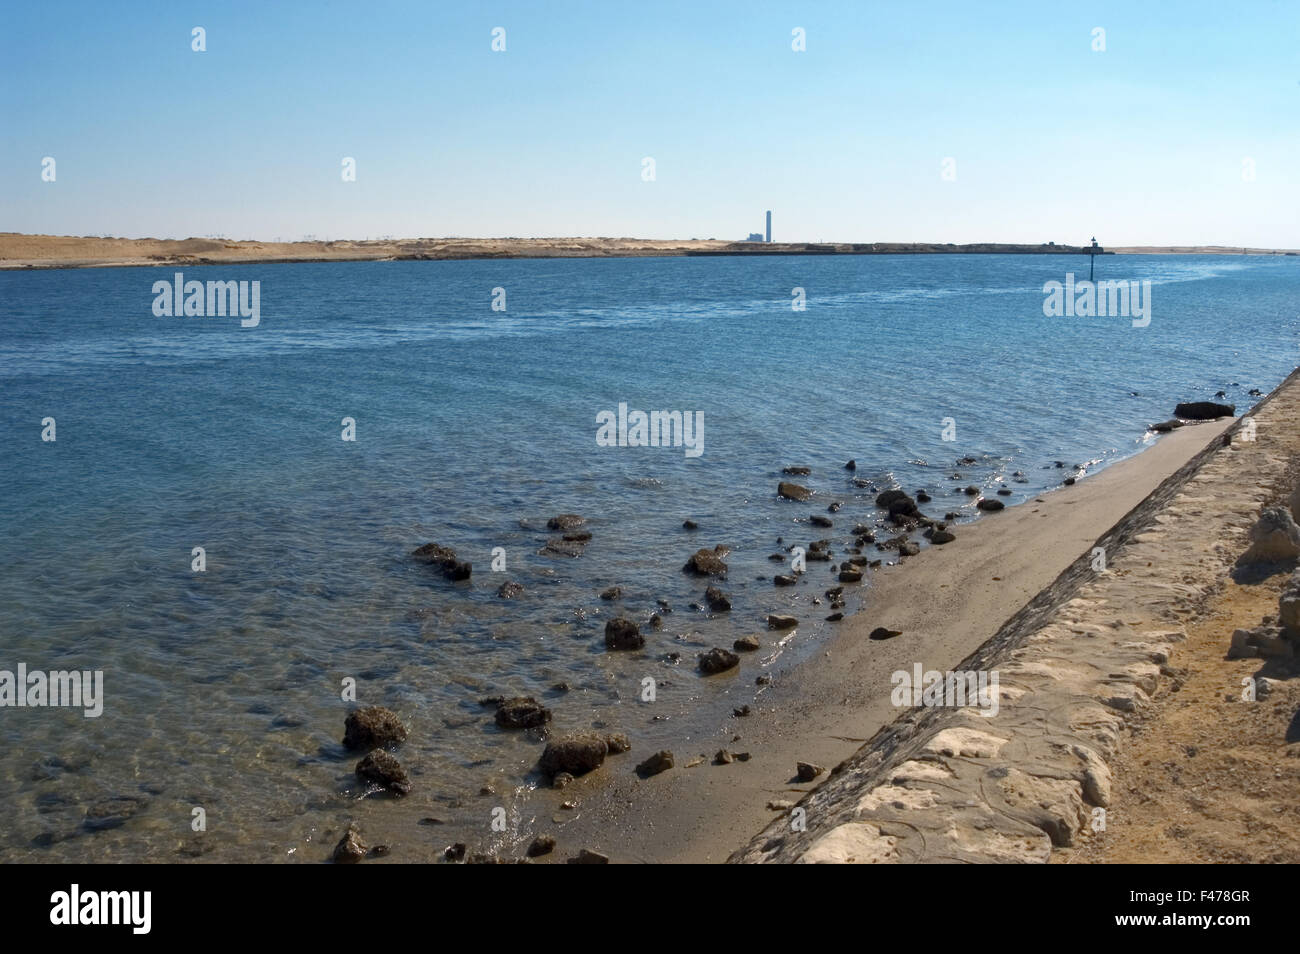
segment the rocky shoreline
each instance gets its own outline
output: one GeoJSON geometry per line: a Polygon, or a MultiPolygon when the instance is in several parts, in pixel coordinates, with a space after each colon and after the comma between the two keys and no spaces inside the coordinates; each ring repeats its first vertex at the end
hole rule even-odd
{"type": "MultiPolygon", "coordinates": [[[[1270,500],[1290,495],[1292,509],[1300,506],[1300,493],[1285,484],[1289,461],[1279,450],[1294,443],[1294,422],[1300,419],[1300,372],[1296,372],[1219,439],[1214,440],[1096,542],[1105,559],[1099,569],[1095,549],[1083,555],[956,669],[999,673],[998,710],[991,716],[972,707],[916,707],[884,727],[820,786],[780,816],[729,860],[744,863],[1047,862],[1054,850],[1072,847],[1085,830],[1104,828],[1113,782],[1109,766],[1119,749],[1125,726],[1176,673],[1177,649],[1187,627],[1229,575],[1263,564],[1293,567],[1300,552],[1300,534],[1285,507],[1259,513],[1270,500]]],[[[1300,580],[1284,589],[1278,616],[1230,637],[1233,653],[1292,656],[1299,643],[1300,580]]]]}
{"type": "MultiPolygon", "coordinates": [[[[821,564],[835,584],[811,599],[811,606],[833,610],[825,619],[835,624],[853,618],[845,600],[846,587],[853,591],[881,565],[898,565],[928,548],[949,548],[958,538],[955,522],[968,515],[997,513],[1010,489],[1004,485],[987,496],[960,471],[951,473],[949,494],[964,498],[965,512],[948,510],[941,519],[924,514],[919,507],[935,498],[928,490],[881,489],[870,479],[856,476],[855,460],[843,465],[846,493],[819,494],[807,485],[811,467],[787,464],[776,483],[774,501],[785,508],[825,502],[825,510],[806,515],[808,529],[833,529],[833,515],[855,501],[870,508],[873,517],[853,519],[851,533],[840,532],[800,545],[779,539],[770,560],[790,565],[770,578],[773,588],[817,586],[812,575],[821,564]]],[[[502,729],[523,731],[540,746],[533,777],[559,791],[594,773],[599,785],[607,757],[632,750],[633,744],[624,733],[559,730],[550,710],[534,697],[495,697],[481,699],[482,704],[495,709],[494,722],[502,729]]],[[[407,735],[396,713],[369,706],[350,714],[344,746],[364,756],[354,770],[367,795],[405,797],[411,790],[411,780],[393,753],[407,735]],[[357,733],[357,722],[380,725],[382,731],[357,733]]],[[[731,599],[723,590],[728,572],[726,545],[698,548],[688,556],[681,572],[705,585],[701,601],[717,614],[731,611],[731,599]]],[[[610,653],[644,652],[647,643],[642,628],[657,630],[664,624],[658,611],[641,620],[619,613],[604,624],[604,649],[610,653]]],[[[577,559],[592,536],[580,514],[558,514],[547,521],[548,536],[541,553],[577,559]]],[[[743,670],[743,656],[763,647],[764,639],[757,633],[736,638],[733,647],[715,646],[699,653],[694,664],[703,677],[743,670]]],[[[709,756],[660,750],[638,754],[623,767],[641,781],[701,765],[709,756]]],[[[428,566],[452,583],[469,579],[474,569],[447,547],[426,542],[410,552],[411,561],[428,566]]],[[[500,850],[500,839],[488,839],[474,850],[462,841],[447,846],[440,856],[449,861],[499,862],[513,858],[513,852],[500,850]]],[[[388,854],[387,846],[361,851],[363,832],[350,820],[333,856],[336,861],[350,862],[388,854]]],[[[538,830],[523,860],[549,855],[558,843],[555,834],[538,830]],[[543,851],[538,845],[539,838],[550,845],[543,851]]],[[[572,863],[592,863],[608,857],[586,842],[566,844],[572,863]]],[[[790,766],[795,781],[809,784],[824,774],[820,764],[802,758],[790,766]]],[[[771,613],[766,618],[767,630],[781,636],[799,627],[800,617],[771,613]]],[[[723,746],[711,757],[714,766],[749,761],[752,753],[723,746]]],[[[1087,468],[1056,462],[1063,475],[1058,487],[1072,487],[1087,468]]],[[[507,580],[496,592],[502,601],[524,596],[523,586],[507,580]]],[[[877,625],[866,638],[873,641],[895,640],[903,631],[877,625]]],[[[1233,414],[1232,407],[1180,408],[1183,412],[1212,419],[1217,413],[1233,414]]],[[[755,694],[771,682],[771,675],[762,670],[752,682],[755,694]]],[[[618,601],[622,589],[614,585],[599,595],[605,601],[618,601]]],[[[784,799],[772,799],[768,808],[783,812],[794,807],[784,799]]],[[[970,468],[980,463],[973,457],[955,460],[954,467],[970,468]]],[[[751,704],[735,707],[734,717],[750,716],[751,704]]],[[[576,810],[579,800],[567,797],[561,809],[576,810]]],[[[843,766],[826,782],[828,787],[839,784],[843,766]]],[[[834,813],[820,804],[812,802],[823,819],[834,813]]],[[[687,532],[699,529],[688,517],[682,525],[687,532]]],[[[661,599],[661,612],[671,611],[661,599]]],[[[520,832],[514,843],[531,833],[520,832]]]]}

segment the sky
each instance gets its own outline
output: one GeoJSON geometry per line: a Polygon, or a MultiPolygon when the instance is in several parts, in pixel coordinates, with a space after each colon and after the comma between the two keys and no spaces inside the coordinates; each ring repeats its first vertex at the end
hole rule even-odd
{"type": "Polygon", "coordinates": [[[1300,0],[1038,2],[562,2],[77,2],[0,0],[0,231],[169,238],[216,235],[234,239],[557,236],[739,239],[760,230],[770,208],[776,241],[1099,242],[1104,245],[1212,244],[1295,248],[1300,240],[1300,0]],[[343,181],[343,160],[355,159],[355,181],[343,181]],[[193,50],[195,27],[203,28],[206,50],[193,50]],[[497,27],[504,29],[505,50],[491,48],[497,27]],[[795,29],[804,31],[806,50],[793,50],[795,29]]]}

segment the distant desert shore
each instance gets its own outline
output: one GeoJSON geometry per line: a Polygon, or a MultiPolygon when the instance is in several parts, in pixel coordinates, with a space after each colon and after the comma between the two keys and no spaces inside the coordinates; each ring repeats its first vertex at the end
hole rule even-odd
{"type": "MultiPolygon", "coordinates": [[[[429,238],[279,242],[194,238],[176,240],[44,235],[0,232],[0,269],[286,263],[297,262],[617,257],[810,255],[845,254],[1086,254],[1084,247],[1054,244],[848,243],[757,243],[712,239],[669,240],[599,237],[549,238],[429,238]]],[[[1108,253],[1139,254],[1216,254],[1297,255],[1300,250],[1205,246],[1125,246],[1105,248],[1108,253]]]]}

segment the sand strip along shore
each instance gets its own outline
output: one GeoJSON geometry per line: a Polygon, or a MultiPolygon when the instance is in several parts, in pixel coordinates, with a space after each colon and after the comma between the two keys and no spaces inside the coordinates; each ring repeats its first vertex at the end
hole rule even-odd
{"type": "MultiPolygon", "coordinates": [[[[630,769],[643,754],[634,749],[635,759],[625,766],[615,762],[557,792],[536,791],[537,810],[551,804],[553,828],[542,822],[535,831],[548,831],[558,839],[557,861],[579,846],[601,851],[615,861],[721,862],[775,817],[768,805],[795,802],[827,776],[807,785],[794,779],[798,760],[829,767],[851,757],[873,734],[894,722],[902,710],[891,705],[891,673],[922,663],[925,669],[954,670],[1011,620],[1011,628],[1023,627],[1025,614],[1044,621],[1059,600],[1054,591],[1040,595],[1064,573],[1077,584],[1091,574],[1089,555],[1100,534],[1114,526],[1236,422],[1228,419],[1184,427],[1161,437],[1148,449],[1069,486],[955,528],[957,540],[865,576],[862,611],[844,621],[817,655],[761,691],[750,715],[674,746],[675,768],[649,779],[639,780],[630,769]],[[722,748],[751,755],[748,761],[714,766],[713,755],[722,748]],[[888,642],[867,639],[877,625],[904,632],[888,642]],[[578,803],[578,811],[560,810],[560,802],[578,803]]],[[[732,679],[736,705],[752,702],[757,666],[743,664],[738,671],[713,679],[732,679]]],[[[823,825],[831,819],[834,797],[817,801],[823,825]]],[[[789,826],[784,810],[762,841],[789,826]]],[[[810,811],[809,832],[798,842],[806,847],[817,817],[810,811]]],[[[771,646],[775,633],[763,634],[764,647],[771,646]]],[[[755,633],[763,630],[762,620],[754,619],[755,633]]]]}
{"type": "MultiPolygon", "coordinates": [[[[320,262],[529,258],[648,257],[704,255],[911,254],[1046,254],[1083,256],[1086,250],[1077,246],[989,243],[959,245],[935,243],[753,243],[711,239],[664,240],[602,237],[508,238],[424,238],[283,242],[210,238],[171,239],[40,235],[0,232],[0,270],[126,266],[183,266],[320,262]]],[[[1294,250],[1170,246],[1108,250],[1144,254],[1224,254],[1295,255],[1294,250]]]]}
{"type": "Polygon", "coordinates": [[[730,859],[737,862],[1046,862],[1055,848],[1068,848],[1111,802],[1111,770],[1126,723],[1147,707],[1187,631],[1222,587],[1264,503],[1283,494],[1300,406],[1300,372],[1295,372],[1252,411],[1257,440],[1246,440],[1238,419],[1099,540],[1107,555],[1107,569],[1094,571],[1088,548],[1056,580],[967,659],[949,669],[999,671],[1000,710],[989,719],[970,708],[915,707],[876,735],[799,804],[807,830],[792,830],[792,813],[784,812],[730,859]]]}

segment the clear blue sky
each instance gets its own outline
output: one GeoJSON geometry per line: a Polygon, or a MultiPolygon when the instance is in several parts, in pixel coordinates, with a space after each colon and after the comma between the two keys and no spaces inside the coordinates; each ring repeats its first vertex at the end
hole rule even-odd
{"type": "Polygon", "coordinates": [[[4,1],[0,33],[0,231],[163,237],[221,234],[231,237],[502,236],[598,235],[658,238],[743,238],[773,209],[776,240],[1081,242],[1096,234],[1103,244],[1211,244],[1300,247],[1300,3],[1295,0],[951,3],[891,2],[762,3],[648,2],[81,3],[4,1]],[[44,156],[56,159],[57,182],[40,181],[44,156]],[[340,180],[345,155],[357,160],[357,182],[340,180]],[[491,29],[506,28],[506,52],[491,51],[491,29]],[[205,27],[207,52],[190,50],[194,26],[205,27]],[[807,52],[790,50],[794,27],[806,29],[807,52]],[[642,181],[641,159],[655,158],[657,181],[642,181]],[[1092,51],[1092,29],[1105,28],[1106,52],[1092,51]],[[956,159],[956,181],[940,177],[945,157],[956,159]],[[1242,181],[1245,158],[1255,161],[1255,181],[1242,181]]]}

